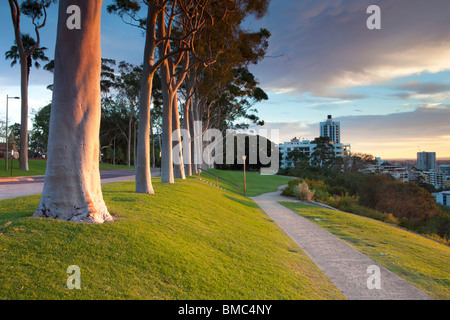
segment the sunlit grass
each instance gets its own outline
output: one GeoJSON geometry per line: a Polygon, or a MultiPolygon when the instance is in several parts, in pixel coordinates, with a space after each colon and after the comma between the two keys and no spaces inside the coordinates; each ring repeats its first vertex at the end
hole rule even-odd
{"type": "Polygon", "coordinates": [[[346,213],[310,206],[304,204],[288,202],[282,202],[283,205],[309,220],[345,241],[359,251],[432,296],[439,299],[450,299],[450,247],[419,235],[387,224],[382,222],[346,213]]]}
{"type": "MultiPolygon", "coordinates": [[[[266,193],[277,191],[279,186],[286,184],[292,179],[288,177],[275,175],[269,176],[265,176],[255,172],[246,172],[246,196],[251,197],[266,193]]],[[[219,176],[240,186],[239,189],[234,185],[219,178],[219,186],[223,187],[230,191],[243,193],[244,181],[244,175],[243,171],[233,171],[211,169],[207,171],[219,176]]],[[[201,178],[216,184],[216,178],[205,172],[201,172],[201,178]]],[[[199,176],[192,176],[195,178],[199,176]]]]}
{"type": "Polygon", "coordinates": [[[39,195],[0,201],[0,299],[345,299],[342,295],[317,267],[285,233],[250,200],[236,194],[211,187],[207,184],[193,179],[178,181],[175,185],[161,184],[158,179],[153,179],[156,195],[134,194],[134,182],[125,182],[103,185],[104,197],[110,212],[117,218],[116,222],[100,225],[71,223],[30,217],[39,202],[39,195]],[[69,290],[66,286],[68,275],[66,271],[69,265],[78,265],[81,270],[81,290],[69,290]]]}

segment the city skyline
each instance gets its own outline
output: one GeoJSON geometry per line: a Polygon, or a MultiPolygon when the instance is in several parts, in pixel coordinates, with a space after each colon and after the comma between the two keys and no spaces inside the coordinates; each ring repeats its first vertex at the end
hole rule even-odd
{"type": "MultiPolygon", "coordinates": [[[[268,95],[269,100],[256,105],[260,118],[266,122],[264,129],[280,129],[280,142],[296,137],[312,139],[318,136],[318,124],[331,114],[335,120],[341,122],[343,130],[341,140],[352,145],[353,152],[368,153],[388,159],[414,159],[419,151],[435,151],[438,159],[450,158],[450,59],[450,22],[447,14],[450,10],[450,2],[441,0],[424,1],[345,1],[332,0],[295,2],[284,0],[276,0],[271,3],[267,16],[260,20],[250,19],[246,22],[249,29],[267,28],[272,34],[269,44],[268,57],[251,69],[268,95]],[[367,15],[366,10],[371,3],[381,7],[381,30],[368,30],[366,26],[367,15]]],[[[140,30],[124,24],[119,17],[108,14],[105,7],[111,1],[104,1],[102,21],[102,43],[103,57],[137,64],[141,64],[144,43],[140,30]]],[[[45,88],[52,82],[52,74],[46,71],[33,69],[30,78],[30,110],[39,110],[51,101],[51,92],[45,88]]],[[[18,66],[11,68],[8,61],[0,62],[0,97],[20,95],[20,74],[18,66]]],[[[4,1],[0,6],[1,24],[5,32],[0,42],[0,50],[3,55],[11,47],[14,38],[8,3],[4,1]]],[[[48,48],[46,55],[53,59],[56,34],[56,5],[50,8],[47,25],[42,31],[42,45],[48,48]]],[[[10,123],[20,122],[19,102],[10,101],[10,123]]],[[[23,18],[23,32],[33,34],[28,18],[23,18]]],[[[1,106],[0,117],[5,118],[5,109],[1,106]]]]}

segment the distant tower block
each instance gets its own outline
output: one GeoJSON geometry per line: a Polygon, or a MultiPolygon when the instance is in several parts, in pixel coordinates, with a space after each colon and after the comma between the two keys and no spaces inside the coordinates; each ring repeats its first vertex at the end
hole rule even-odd
{"type": "Polygon", "coordinates": [[[436,153],[434,152],[420,152],[418,153],[417,154],[417,169],[425,171],[429,171],[437,169],[436,168],[436,153]]]}
{"type": "Polygon", "coordinates": [[[340,143],[341,138],[340,135],[340,122],[335,122],[332,117],[332,115],[328,115],[328,120],[327,118],[326,122],[321,122],[320,125],[320,136],[323,137],[328,137],[332,143],[340,143]]]}

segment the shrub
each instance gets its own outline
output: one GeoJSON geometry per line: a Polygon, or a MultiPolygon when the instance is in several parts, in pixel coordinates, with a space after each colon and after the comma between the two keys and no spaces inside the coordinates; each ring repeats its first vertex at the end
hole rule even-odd
{"type": "Polygon", "coordinates": [[[288,184],[282,191],[282,195],[294,197],[295,195],[295,191],[294,191],[297,186],[305,180],[301,179],[296,179],[288,182],[288,184]]]}
{"type": "Polygon", "coordinates": [[[295,195],[299,200],[308,201],[312,201],[314,198],[314,191],[311,191],[309,188],[308,184],[304,181],[300,183],[299,183],[295,189],[294,190],[295,195]]]}

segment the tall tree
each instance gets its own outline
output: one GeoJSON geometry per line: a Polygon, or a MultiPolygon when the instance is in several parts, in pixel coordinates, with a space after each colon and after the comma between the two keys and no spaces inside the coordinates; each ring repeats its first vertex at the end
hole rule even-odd
{"type": "Polygon", "coordinates": [[[41,109],[35,113],[33,120],[33,128],[31,134],[30,143],[30,147],[36,155],[40,156],[45,155],[47,151],[49,132],[50,117],[51,107],[51,103],[41,109]]]}
{"type": "Polygon", "coordinates": [[[322,168],[329,168],[337,159],[334,146],[331,142],[329,137],[317,137],[312,143],[317,145],[311,155],[311,165],[322,168]]]}
{"type": "Polygon", "coordinates": [[[126,104],[128,109],[128,136],[127,143],[128,141],[127,156],[127,164],[129,168],[131,164],[131,155],[132,135],[133,123],[136,119],[136,110],[139,104],[140,90],[142,72],[142,68],[139,66],[135,66],[123,61],[119,63],[119,74],[116,85],[118,92],[118,97],[123,100],[126,104]]]}
{"type": "Polygon", "coordinates": [[[55,0],[25,0],[19,5],[18,0],[8,0],[10,7],[12,20],[14,28],[15,39],[20,60],[21,72],[21,117],[20,162],[20,169],[28,171],[28,109],[29,59],[40,46],[40,30],[45,26],[47,18],[47,9],[55,0]],[[21,13],[31,18],[36,34],[36,40],[33,46],[29,48],[26,48],[24,42],[22,40],[21,27],[21,13]]]}
{"type": "Polygon", "coordinates": [[[147,15],[145,19],[137,17],[141,7],[139,1],[127,0],[114,0],[113,4],[108,6],[108,12],[118,14],[125,22],[124,17],[128,17],[139,27],[145,29],[145,43],[140,94],[138,135],[136,165],[136,182],[135,189],[136,193],[153,194],[154,192],[151,180],[150,161],[150,115],[151,95],[154,75],[159,64],[155,62],[155,51],[157,46],[156,35],[156,28],[157,18],[159,14],[165,7],[168,1],[159,0],[144,2],[147,6],[147,15]]]}
{"type": "Polygon", "coordinates": [[[100,182],[99,165],[99,135],[101,104],[100,82],[101,64],[101,47],[100,26],[102,1],[68,0],[60,0],[59,8],[56,47],[55,54],[54,84],[50,124],[50,133],[48,145],[48,159],[42,198],[33,216],[80,222],[102,223],[113,219],[109,213],[103,199],[100,182]],[[80,29],[69,29],[66,24],[68,7],[75,4],[80,10],[80,29]]]}

